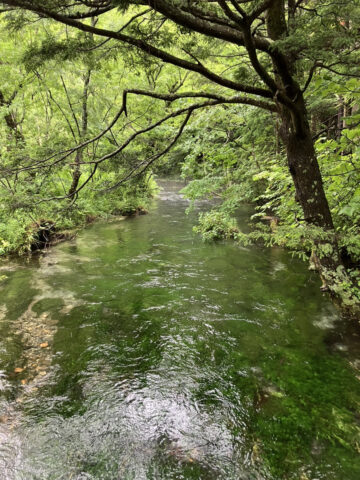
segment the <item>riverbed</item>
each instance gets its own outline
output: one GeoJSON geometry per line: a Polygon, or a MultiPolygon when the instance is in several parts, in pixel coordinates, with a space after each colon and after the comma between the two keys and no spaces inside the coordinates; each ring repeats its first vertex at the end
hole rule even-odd
{"type": "MultiPolygon", "coordinates": [[[[360,334],[358,325],[342,317],[322,291],[317,274],[308,271],[307,265],[279,248],[242,247],[232,242],[205,243],[192,230],[198,211],[210,208],[204,202],[187,215],[188,202],[180,195],[181,182],[167,181],[147,215],[91,225],[75,239],[30,257],[0,262],[0,275],[7,275],[0,285],[0,480],[147,480],[151,479],[298,480],[358,480],[360,476],[360,334]]],[[[246,229],[250,211],[245,206],[239,213],[240,228],[246,229]]]]}

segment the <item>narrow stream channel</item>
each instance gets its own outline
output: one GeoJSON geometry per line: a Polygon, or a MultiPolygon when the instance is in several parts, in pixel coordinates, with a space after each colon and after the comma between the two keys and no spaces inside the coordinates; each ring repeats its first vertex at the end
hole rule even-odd
{"type": "MultiPolygon", "coordinates": [[[[0,262],[0,274],[8,277],[0,285],[0,480],[163,480],[167,479],[282,480],[360,480],[360,340],[358,327],[341,318],[321,290],[318,277],[308,271],[306,265],[280,249],[242,248],[231,242],[205,244],[192,230],[197,215],[185,215],[187,204],[179,194],[178,182],[163,182],[164,188],[148,215],[110,223],[97,223],[81,233],[76,240],[53,247],[48,252],[25,259],[0,262]]],[[[244,225],[248,215],[244,209],[244,225]]]]}

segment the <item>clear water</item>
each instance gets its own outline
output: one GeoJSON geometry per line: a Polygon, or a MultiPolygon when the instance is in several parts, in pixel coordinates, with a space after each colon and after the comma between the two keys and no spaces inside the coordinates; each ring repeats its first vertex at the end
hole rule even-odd
{"type": "MultiPolygon", "coordinates": [[[[359,327],[340,317],[326,297],[319,292],[319,280],[305,265],[280,249],[242,248],[232,243],[205,244],[191,231],[196,215],[185,216],[186,203],[178,193],[178,183],[167,182],[148,215],[105,224],[95,224],[80,234],[78,238],[32,258],[0,263],[0,274],[8,277],[0,286],[0,480],[120,480],[135,479],[358,480],[360,476],[359,400],[360,396],[359,327]]],[[[248,214],[245,208],[239,219],[245,224],[248,214]]]]}

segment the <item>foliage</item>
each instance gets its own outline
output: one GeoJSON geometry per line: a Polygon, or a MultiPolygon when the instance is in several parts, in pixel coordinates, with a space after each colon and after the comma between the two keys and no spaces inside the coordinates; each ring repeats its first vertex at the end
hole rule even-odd
{"type": "MultiPolygon", "coordinates": [[[[17,208],[12,212],[11,207],[3,208],[0,217],[0,255],[8,254],[13,252],[24,253],[31,250],[39,230],[42,219],[46,219],[54,224],[54,233],[82,227],[98,218],[108,218],[115,215],[132,215],[145,210],[150,196],[156,193],[156,186],[153,180],[141,192],[138,185],[130,185],[118,192],[104,196],[96,192],[95,187],[101,185],[105,180],[109,181],[113,179],[109,174],[102,174],[94,185],[94,191],[89,193],[85,196],[80,197],[75,204],[59,208],[51,202],[44,202],[37,206],[32,204],[24,208],[17,208]]],[[[58,190],[62,189],[62,182],[54,182],[53,188],[58,190]]]]}
{"type": "MultiPolygon", "coordinates": [[[[0,73],[0,255],[29,251],[37,241],[44,224],[53,225],[55,232],[82,226],[96,218],[135,213],[146,207],[149,197],[157,191],[152,174],[179,172],[189,183],[183,191],[193,205],[199,198],[213,201],[211,211],[201,212],[196,230],[207,240],[231,239],[246,245],[259,242],[266,246],[283,246],[305,260],[311,258],[325,280],[332,278],[332,290],[348,305],[360,304],[360,116],[359,43],[360,7],[358,1],[237,2],[165,1],[140,2],[128,0],[100,1],[65,0],[9,1],[0,2],[5,7],[0,22],[0,39],[3,55],[0,73]],[[238,208],[248,202],[255,210],[250,233],[240,232],[236,220],[238,208]],[[306,157],[308,168],[298,172],[302,151],[293,159],[292,142],[307,138],[312,151],[306,157]],[[329,211],[330,222],[308,212],[319,197],[323,196],[322,211],[329,211]],[[323,181],[311,182],[310,170],[319,165],[323,181]],[[302,198],[307,186],[312,194],[302,198]]],[[[301,446],[300,435],[310,449],[315,421],[319,428],[319,441],[333,446],[339,444],[348,450],[358,448],[355,429],[345,427],[349,420],[341,405],[341,373],[328,368],[325,373],[314,355],[295,360],[282,351],[284,361],[275,363],[285,370],[301,365],[291,376],[300,380],[284,384],[276,371],[263,366],[267,380],[279,387],[270,394],[277,399],[270,429],[268,420],[255,413],[251,423],[255,442],[261,436],[263,452],[275,477],[286,478],[286,469],[301,446]],[[309,379],[309,364],[335,386],[336,398],[329,398],[326,392],[317,392],[321,405],[311,405],[310,389],[320,389],[316,378],[309,379]],[[328,403],[335,405],[332,411],[327,410],[328,403]]]]}
{"type": "MultiPolygon", "coordinates": [[[[212,212],[201,216],[196,230],[208,240],[210,219],[215,223],[218,218],[219,226],[217,232],[221,232],[222,212],[235,219],[237,208],[244,202],[255,203],[256,212],[252,217],[252,232],[245,234],[240,232],[234,237],[244,245],[260,242],[267,246],[278,245],[287,248],[306,261],[314,251],[321,258],[330,252],[325,249],[332,243],[329,233],[319,227],[306,224],[301,208],[297,200],[293,182],[287,166],[285,156],[277,138],[277,125],[267,113],[260,116],[258,112],[242,106],[240,113],[238,108],[224,110],[227,121],[218,122],[222,117],[222,111],[208,116],[202,121],[193,122],[192,131],[188,134],[184,143],[189,153],[185,158],[182,168],[183,177],[192,179],[183,192],[193,202],[197,199],[212,197],[216,199],[212,212]],[[219,134],[219,123],[223,129],[219,134]]],[[[316,80],[314,90],[309,91],[310,109],[317,139],[316,148],[324,180],[324,184],[336,228],[336,236],[350,275],[350,283],[343,286],[359,298],[360,232],[360,160],[359,155],[360,125],[357,107],[359,103],[360,82],[356,78],[340,82],[329,79],[329,75],[319,75],[316,80]],[[337,102],[328,110],[335,91],[337,102]],[[319,95],[318,88],[326,84],[319,95]],[[342,113],[346,104],[346,116],[342,113]],[[344,126],[338,128],[338,121],[344,126]],[[330,124],[327,115],[333,120],[330,124]]]]}
{"type": "Polygon", "coordinates": [[[223,238],[236,238],[238,231],[235,219],[229,216],[222,212],[218,211],[209,211],[211,212],[201,213],[199,219],[199,226],[194,227],[194,231],[202,233],[204,240],[213,240],[223,238]]]}
{"type": "MultiPolygon", "coordinates": [[[[0,126],[3,219],[30,213],[37,220],[61,215],[78,223],[86,216],[116,210],[126,196],[125,182],[132,178],[146,186],[151,171],[176,172],[179,161],[183,177],[191,181],[184,192],[193,202],[202,197],[217,199],[214,211],[201,216],[198,230],[207,237],[232,236],[243,242],[262,240],[265,244],[286,246],[304,258],[314,252],[320,261],[319,269],[324,271],[331,262],[336,277],[339,265],[344,267],[350,287],[356,291],[360,256],[359,233],[359,120],[358,31],[360,7],[352,2],[244,2],[238,9],[234,2],[191,2],[158,0],[145,9],[135,1],[98,2],[66,1],[25,2],[2,1],[5,8],[1,41],[8,60],[2,71],[1,111],[5,121],[0,126]],[[248,235],[235,231],[235,222],[231,218],[243,202],[255,204],[254,231],[248,235]],[[304,150],[300,139],[306,139],[309,148],[304,150]],[[63,206],[50,206],[60,200],[63,206]],[[20,45],[18,34],[20,27],[22,34],[20,45]],[[319,163],[323,179],[317,173],[319,163]]],[[[24,229],[19,219],[19,232],[24,229]]]]}
{"type": "MultiPolygon", "coordinates": [[[[112,55],[105,62],[103,56],[85,51],[93,45],[93,39],[89,37],[84,41],[76,35],[63,36],[63,31],[55,26],[40,31],[36,41],[32,41],[31,28],[24,26],[22,47],[18,48],[17,39],[8,36],[4,28],[0,38],[8,62],[0,72],[2,83],[0,98],[5,99],[0,106],[1,116],[11,115],[12,122],[0,121],[1,148],[0,217],[0,255],[16,252],[23,253],[31,249],[37,237],[41,222],[45,219],[54,224],[54,233],[82,226],[96,218],[114,215],[130,215],[146,208],[149,198],[156,193],[156,185],[149,170],[115,189],[117,183],[137,161],[138,157],[152,153],[155,148],[150,148],[145,139],[137,142],[120,155],[114,156],[111,164],[101,163],[94,174],[91,162],[96,154],[102,156],[112,152],[115,146],[132,133],[132,125],[126,122],[105,135],[103,141],[82,150],[79,185],[89,180],[85,190],[79,191],[74,198],[68,198],[68,193],[73,180],[76,151],[69,156],[67,163],[56,162],[56,152],[65,152],[81,142],[98,134],[109,122],[114,113],[119,108],[120,88],[117,77],[123,72],[124,64],[115,62],[112,55]],[[86,132],[82,132],[84,85],[87,74],[90,78],[86,103],[86,132]],[[113,79],[112,95],[108,91],[110,83],[109,77],[113,79]],[[50,158],[49,165],[43,166],[45,158],[50,158]]],[[[147,107],[147,114],[141,120],[146,124],[151,113],[146,102],[133,110],[134,116],[139,118],[139,112],[147,107]]],[[[139,72],[128,73],[126,81],[139,79],[139,72]]],[[[148,79],[145,73],[140,80],[147,83],[148,79]]],[[[171,126],[167,133],[173,134],[171,126]]]]}

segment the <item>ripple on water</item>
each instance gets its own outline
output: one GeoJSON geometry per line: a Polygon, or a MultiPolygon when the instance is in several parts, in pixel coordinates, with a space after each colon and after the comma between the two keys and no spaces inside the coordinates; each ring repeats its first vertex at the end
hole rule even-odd
{"type": "Polygon", "coordinates": [[[339,326],[337,313],[318,291],[317,279],[308,272],[306,267],[278,249],[244,249],[230,243],[206,244],[191,233],[194,218],[183,215],[187,204],[179,195],[177,186],[169,192],[162,192],[153,214],[117,224],[95,224],[81,234],[77,240],[53,248],[49,253],[10,271],[1,293],[5,303],[0,308],[0,480],[289,480],[355,480],[359,478],[356,410],[359,403],[359,342],[355,332],[339,326]]]}

